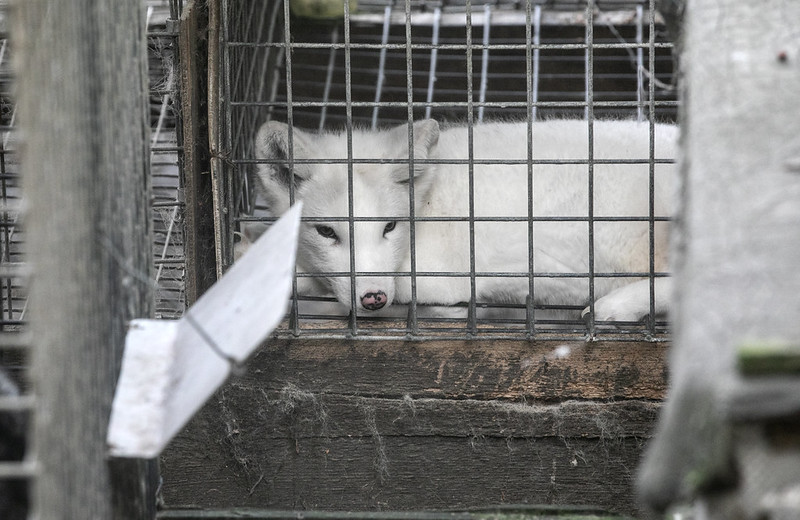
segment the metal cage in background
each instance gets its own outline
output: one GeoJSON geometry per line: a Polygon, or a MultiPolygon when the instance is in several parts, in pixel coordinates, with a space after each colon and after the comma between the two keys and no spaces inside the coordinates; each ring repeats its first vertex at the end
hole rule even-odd
{"type": "MultiPolygon", "coordinates": [[[[341,17],[331,20],[317,20],[294,15],[291,1],[223,2],[212,15],[218,17],[218,39],[211,44],[212,84],[218,103],[210,108],[212,163],[218,219],[217,261],[220,273],[232,263],[237,235],[246,227],[271,222],[254,188],[253,174],[258,163],[252,146],[255,133],[264,121],[275,119],[309,131],[345,130],[356,127],[379,128],[430,117],[442,122],[478,122],[496,119],[539,120],[568,117],[588,121],[616,118],[674,122],[677,110],[671,37],[652,1],[462,1],[376,0],[347,4],[341,17]]],[[[466,319],[426,316],[423,307],[411,304],[405,319],[363,318],[325,307],[333,298],[295,296],[287,321],[279,333],[290,336],[341,337],[355,336],[550,339],[594,336],[606,339],[659,341],[666,338],[666,321],[653,317],[644,323],[604,328],[573,319],[545,319],[547,308],[476,301],[463,302],[466,319]]],[[[652,155],[639,158],[646,173],[658,160],[652,155]]],[[[652,214],[640,217],[651,225],[659,219],[652,214]]],[[[649,279],[667,275],[650,269],[649,279]]],[[[583,274],[594,285],[594,273],[583,274]]],[[[548,275],[532,271],[530,277],[548,275]]],[[[361,274],[348,273],[352,281],[361,274]]]]}

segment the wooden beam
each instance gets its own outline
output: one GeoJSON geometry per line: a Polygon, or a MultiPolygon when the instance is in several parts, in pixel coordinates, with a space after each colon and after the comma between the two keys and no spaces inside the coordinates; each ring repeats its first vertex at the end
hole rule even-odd
{"type": "Polygon", "coordinates": [[[155,513],[154,461],[142,461],[122,469],[110,467],[106,452],[105,433],[128,320],[149,316],[152,310],[149,155],[145,22],[144,6],[137,0],[28,0],[19,3],[13,28],[17,58],[19,112],[25,143],[22,161],[24,189],[28,210],[25,220],[28,255],[34,276],[30,292],[30,320],[35,345],[32,349],[31,374],[36,395],[33,450],[37,469],[32,494],[33,516],[41,518],[153,518],[155,513]]]}
{"type": "Polygon", "coordinates": [[[368,511],[377,510],[459,510],[502,504],[532,503],[590,505],[625,514],[638,513],[632,489],[633,473],[658,412],[665,387],[666,344],[594,343],[443,341],[412,342],[407,341],[273,340],[252,357],[245,372],[226,385],[162,456],[164,502],[168,509],[182,506],[212,508],[243,506],[266,508],[368,511]]]}
{"type": "Polygon", "coordinates": [[[493,399],[535,399],[549,401],[569,399],[661,399],[666,388],[665,359],[668,345],[664,343],[603,342],[589,343],[466,340],[462,341],[432,340],[423,342],[397,341],[307,340],[298,338],[273,340],[254,355],[242,380],[258,382],[272,389],[280,388],[285,384],[301,381],[310,391],[366,395],[410,395],[414,397],[493,399]]]}
{"type": "MultiPolygon", "coordinates": [[[[796,295],[800,282],[800,155],[797,109],[800,104],[800,49],[797,44],[798,2],[711,0],[702,2],[685,2],[682,63],[685,94],[681,110],[681,174],[683,179],[679,214],[675,216],[674,279],[675,306],[670,314],[673,324],[675,349],[671,356],[671,392],[643,470],[640,486],[644,500],[660,510],[700,495],[710,520],[754,515],[755,504],[781,501],[773,496],[800,480],[800,464],[794,463],[778,470],[778,465],[758,465],[751,461],[766,460],[765,451],[751,438],[742,443],[733,420],[756,419],[779,412],[776,403],[793,416],[799,408],[797,377],[782,376],[784,384],[762,384],[764,379],[780,376],[743,377],[737,367],[737,346],[795,345],[800,337],[800,298],[796,295]]],[[[769,517],[774,513],[764,507],[759,513],[769,517]]],[[[792,460],[782,453],[775,460],[792,460]]]]}
{"type": "Polygon", "coordinates": [[[183,156],[183,174],[185,203],[184,218],[184,243],[187,270],[185,280],[186,307],[191,306],[216,280],[216,265],[212,192],[210,170],[208,123],[207,80],[208,40],[202,36],[208,28],[208,8],[205,2],[190,1],[184,6],[181,18],[179,40],[182,120],[182,131],[184,147],[183,156]]]}

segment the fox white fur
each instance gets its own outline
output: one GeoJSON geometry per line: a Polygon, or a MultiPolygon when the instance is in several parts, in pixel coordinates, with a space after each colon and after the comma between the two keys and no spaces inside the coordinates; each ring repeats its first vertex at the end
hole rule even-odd
{"type": "MultiPolygon", "coordinates": [[[[524,122],[481,123],[473,127],[471,156],[467,126],[440,126],[435,120],[422,120],[413,124],[413,170],[414,218],[415,263],[417,303],[445,306],[470,301],[470,248],[473,243],[478,302],[524,303],[530,291],[528,276],[483,276],[479,273],[529,273],[529,239],[533,245],[534,273],[583,274],[589,273],[589,168],[588,123],[580,120],[553,120],[533,123],[533,160],[556,160],[567,164],[533,164],[533,217],[584,218],[562,221],[534,221],[532,235],[527,221],[507,222],[475,221],[472,242],[469,222],[424,220],[439,217],[469,217],[472,196],[475,217],[527,217],[529,213],[528,125],[524,122]],[[423,275],[441,272],[466,273],[461,277],[423,275]],[[496,164],[511,159],[522,164],[496,164]]],[[[350,240],[354,240],[355,281],[355,309],[360,315],[386,309],[394,303],[409,303],[412,297],[410,276],[392,275],[411,271],[409,133],[408,124],[381,131],[353,130],[350,155],[345,133],[310,134],[299,129],[291,130],[285,123],[269,121],[259,129],[255,144],[257,158],[274,162],[259,164],[258,177],[270,211],[280,214],[289,208],[290,182],[294,185],[294,199],[304,201],[304,216],[322,220],[303,222],[299,238],[298,269],[310,273],[329,273],[322,281],[343,305],[351,306],[351,277],[338,275],[351,271],[350,240]],[[335,219],[349,216],[348,189],[352,189],[352,216],[374,220],[352,222],[335,219]],[[348,178],[348,158],[352,158],[352,187],[348,178]]],[[[594,121],[593,174],[593,217],[645,217],[649,215],[649,124],[630,121],[594,121]],[[603,160],[633,160],[645,163],[603,164],[603,160]]],[[[649,273],[649,223],[641,221],[599,221],[593,223],[594,273],[649,273]]],[[[650,312],[649,279],[601,276],[594,278],[595,320],[639,320],[650,312]]],[[[590,291],[587,277],[535,277],[533,299],[536,304],[588,306],[590,291]]],[[[673,164],[655,164],[654,215],[669,216],[674,172],[673,164]]],[[[655,126],[655,158],[670,159],[675,157],[677,130],[672,124],[655,126]]],[[[655,272],[667,271],[667,222],[655,222],[655,272]]],[[[670,290],[670,279],[658,276],[655,283],[655,312],[665,313],[670,290]]]]}

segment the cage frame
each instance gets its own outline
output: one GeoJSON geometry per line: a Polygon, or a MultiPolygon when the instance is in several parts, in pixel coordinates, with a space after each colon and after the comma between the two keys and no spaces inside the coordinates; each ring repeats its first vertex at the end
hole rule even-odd
{"type": "MultiPolygon", "coordinates": [[[[584,108],[589,130],[589,159],[574,162],[587,165],[589,172],[589,215],[577,218],[589,223],[589,272],[575,274],[588,279],[589,292],[588,305],[593,312],[595,277],[647,277],[650,282],[650,313],[644,326],[613,327],[599,326],[591,318],[584,332],[577,323],[568,331],[547,332],[536,328],[533,303],[524,304],[524,326],[497,327],[476,325],[477,305],[475,291],[475,277],[509,275],[501,272],[476,272],[474,267],[465,273],[445,273],[454,276],[468,276],[472,289],[472,296],[467,304],[467,325],[461,330],[446,325],[442,331],[434,324],[428,326],[429,334],[420,331],[414,290],[416,277],[435,273],[417,273],[413,257],[416,248],[411,247],[412,267],[411,272],[394,274],[411,278],[412,298],[406,319],[387,323],[385,327],[365,325],[362,318],[350,313],[345,327],[331,322],[301,326],[296,284],[286,327],[281,334],[297,337],[304,335],[320,339],[353,338],[375,339],[415,337],[421,339],[434,337],[455,339],[478,337],[489,339],[516,339],[591,340],[662,342],[669,341],[665,328],[653,315],[655,279],[668,274],[655,271],[655,224],[670,219],[654,215],[654,180],[656,165],[674,163],[674,158],[661,159],[655,156],[654,117],[649,117],[650,150],[648,157],[637,160],[596,160],[592,153],[594,108],[636,108],[640,118],[645,107],[652,115],[658,107],[675,106],[673,101],[655,100],[655,81],[648,81],[647,100],[641,91],[645,58],[641,54],[647,49],[647,70],[655,70],[655,49],[670,49],[671,43],[655,41],[656,23],[664,23],[651,0],[636,2],[637,42],[597,43],[593,41],[592,24],[586,24],[586,40],[582,43],[536,43],[532,33],[541,21],[541,2],[527,1],[524,14],[527,42],[516,44],[480,43],[471,41],[473,19],[479,23],[490,20],[490,10],[471,11],[472,2],[465,2],[467,12],[445,13],[449,18],[466,15],[468,40],[463,44],[421,43],[411,38],[412,17],[431,13],[411,13],[411,3],[406,3],[405,13],[386,7],[383,17],[384,37],[380,43],[355,43],[350,41],[350,26],[363,18],[377,22],[381,17],[371,14],[349,14],[349,5],[345,11],[343,40],[330,43],[296,42],[291,39],[292,19],[289,0],[275,3],[274,9],[283,8],[283,39],[266,42],[234,41],[227,33],[230,14],[224,1],[211,9],[212,37],[209,54],[211,84],[209,102],[212,133],[211,175],[213,184],[216,222],[217,274],[221,274],[233,260],[234,226],[249,222],[268,222],[275,217],[233,216],[240,204],[239,194],[243,182],[249,182],[244,175],[233,173],[267,161],[234,154],[232,141],[237,123],[241,130],[242,120],[234,123],[232,113],[235,109],[271,110],[278,106],[287,108],[286,119],[292,128],[294,109],[318,109],[323,113],[329,108],[344,108],[347,120],[352,121],[352,109],[373,108],[373,121],[381,107],[407,108],[407,125],[414,121],[414,111],[423,106],[426,111],[439,106],[466,108],[467,128],[472,128],[474,109],[518,107],[533,115],[537,110],[553,107],[584,108]],[[594,217],[592,209],[592,183],[594,164],[647,163],[649,170],[649,214],[641,217],[594,217]],[[648,224],[650,268],[644,273],[594,273],[593,229],[596,222],[638,220],[648,224]],[[524,102],[473,101],[472,75],[473,51],[485,54],[491,49],[525,50],[528,97],[524,102]],[[359,49],[384,53],[389,50],[406,53],[406,75],[407,97],[406,101],[381,101],[378,89],[374,101],[354,101],[350,95],[350,53],[359,49]],[[438,50],[457,50],[466,52],[468,90],[466,101],[415,101],[412,94],[412,57],[414,52],[430,52],[432,71],[434,55],[438,50]],[[345,96],[344,101],[320,100],[294,100],[292,92],[292,52],[296,49],[313,49],[334,51],[344,50],[345,96]],[[232,89],[231,51],[267,48],[285,60],[286,101],[239,100],[234,97],[232,89]],[[586,99],[582,101],[550,102],[535,99],[535,68],[539,62],[533,57],[543,50],[563,51],[586,50],[586,99]],[[593,96],[593,53],[588,49],[621,49],[636,53],[638,82],[636,101],[594,101],[593,96]],[[385,41],[386,27],[390,20],[399,21],[402,16],[406,34],[406,43],[391,44],[385,41]],[[642,29],[648,27],[648,41],[642,41],[642,29]],[[645,3],[648,10],[653,16],[643,14],[645,3]]],[[[474,164],[526,164],[531,172],[534,165],[561,162],[535,159],[529,143],[528,160],[475,160],[471,157],[462,161],[471,170],[474,164]]],[[[351,270],[346,273],[324,273],[330,276],[349,276],[351,280],[351,307],[355,299],[354,279],[362,274],[353,269],[355,253],[350,242],[351,270]]],[[[584,18],[606,23],[594,0],[585,2],[584,18]]],[[[346,159],[331,159],[325,162],[347,165],[351,184],[353,165],[375,161],[354,159],[350,151],[346,159]]],[[[536,221],[569,221],[574,219],[555,217],[535,217],[531,206],[527,219],[531,228],[536,221]]],[[[555,273],[534,273],[533,265],[529,265],[528,277],[531,289],[537,277],[563,276],[555,273]]],[[[504,220],[467,215],[463,218],[471,227],[483,220],[504,220]]],[[[348,149],[352,150],[352,123],[348,122],[344,128],[348,149]]],[[[347,219],[352,237],[354,222],[369,221],[371,217],[353,217],[352,213],[347,219]]],[[[295,158],[290,154],[288,165],[290,169],[297,164],[322,162],[295,158]]],[[[399,163],[435,164],[438,160],[410,158],[399,163]]],[[[625,20],[625,15],[613,11],[607,18],[625,20]]],[[[410,215],[412,245],[415,219],[412,206],[410,215]]],[[[315,273],[297,273],[299,278],[321,276],[315,273]]],[[[529,142],[532,135],[531,117],[527,117],[529,142]]],[[[270,34],[277,30],[273,19],[270,34]]],[[[474,241],[470,248],[474,263],[474,241]]],[[[451,165],[459,160],[440,161],[451,165]]],[[[533,246],[529,240],[529,258],[533,246]]],[[[290,186],[290,200],[294,196],[290,186]]]]}

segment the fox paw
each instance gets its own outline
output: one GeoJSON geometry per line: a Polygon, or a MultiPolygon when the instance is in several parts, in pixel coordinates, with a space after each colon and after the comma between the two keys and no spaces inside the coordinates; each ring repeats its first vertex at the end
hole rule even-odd
{"type": "MultiPolygon", "coordinates": [[[[638,322],[645,318],[650,312],[635,305],[631,305],[630,301],[608,300],[601,298],[595,302],[594,309],[594,322],[638,322]]],[[[592,315],[590,306],[587,306],[581,313],[581,318],[588,323],[592,315]]]]}

